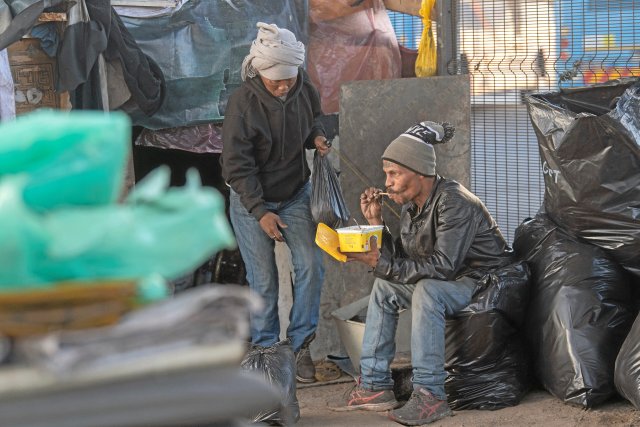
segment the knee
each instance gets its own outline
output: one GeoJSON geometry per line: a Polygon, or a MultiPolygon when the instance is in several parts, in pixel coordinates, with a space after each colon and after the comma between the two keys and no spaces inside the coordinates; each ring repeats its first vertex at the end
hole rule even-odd
{"type": "Polygon", "coordinates": [[[429,280],[425,280],[420,282],[415,291],[412,298],[412,305],[420,307],[423,309],[434,309],[438,306],[440,298],[440,289],[437,284],[437,283],[429,280]]]}
{"type": "Polygon", "coordinates": [[[386,281],[377,278],[373,286],[369,303],[386,310],[397,311],[398,309],[397,295],[392,284],[386,281]]]}
{"type": "Polygon", "coordinates": [[[372,295],[376,297],[376,299],[379,297],[383,299],[394,293],[392,287],[390,283],[384,280],[376,279],[373,284],[372,295]]]}

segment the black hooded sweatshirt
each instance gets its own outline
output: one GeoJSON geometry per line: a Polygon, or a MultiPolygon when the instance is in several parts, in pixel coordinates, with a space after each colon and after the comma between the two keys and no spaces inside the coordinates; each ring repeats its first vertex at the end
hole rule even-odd
{"type": "Polygon", "coordinates": [[[272,95],[264,86],[259,76],[247,79],[230,97],[226,110],[223,124],[222,175],[226,182],[238,194],[245,208],[258,220],[267,212],[263,202],[280,202],[290,198],[306,183],[311,173],[305,157],[305,149],[315,149],[314,138],[325,133],[319,119],[322,114],[319,94],[304,70],[300,68],[296,84],[284,101],[272,95]]]}

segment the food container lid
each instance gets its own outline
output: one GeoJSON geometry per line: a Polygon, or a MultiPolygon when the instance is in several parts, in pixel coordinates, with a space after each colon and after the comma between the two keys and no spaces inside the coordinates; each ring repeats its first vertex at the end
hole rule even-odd
{"type": "Polygon", "coordinates": [[[351,233],[356,234],[360,234],[367,233],[375,231],[381,230],[385,227],[382,225],[365,225],[361,226],[356,226],[342,227],[335,230],[339,233],[347,234],[351,233]]]}

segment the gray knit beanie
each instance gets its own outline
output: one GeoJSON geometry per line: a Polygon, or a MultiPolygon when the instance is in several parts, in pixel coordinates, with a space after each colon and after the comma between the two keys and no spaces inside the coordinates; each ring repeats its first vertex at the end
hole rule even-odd
{"type": "Polygon", "coordinates": [[[396,163],[424,176],[435,176],[436,157],[433,144],[446,143],[452,138],[455,132],[455,128],[449,123],[438,123],[429,121],[425,121],[411,127],[391,142],[382,155],[382,159],[396,163]]]}

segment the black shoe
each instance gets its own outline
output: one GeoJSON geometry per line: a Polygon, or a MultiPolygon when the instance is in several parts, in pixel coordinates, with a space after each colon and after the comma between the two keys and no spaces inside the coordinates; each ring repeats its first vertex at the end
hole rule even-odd
{"type": "Polygon", "coordinates": [[[302,346],[295,355],[296,363],[296,380],[302,383],[312,383],[316,381],[315,375],[316,373],[314,364],[311,358],[309,346],[311,342],[315,337],[314,333],[304,341],[302,346]]]}
{"type": "Polygon", "coordinates": [[[407,426],[418,426],[431,423],[446,417],[454,415],[453,414],[446,400],[441,400],[436,397],[430,392],[424,388],[419,388],[418,390],[414,390],[410,398],[402,408],[396,409],[390,412],[388,416],[391,420],[407,426]]]}

